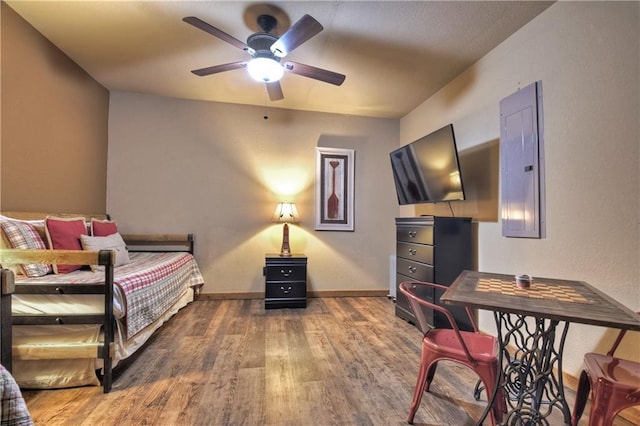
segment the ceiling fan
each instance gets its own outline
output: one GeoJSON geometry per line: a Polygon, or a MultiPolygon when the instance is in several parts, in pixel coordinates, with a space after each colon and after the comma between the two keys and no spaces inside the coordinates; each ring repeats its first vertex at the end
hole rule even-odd
{"type": "MultiPolygon", "coordinates": [[[[279,37],[275,34],[275,30],[279,23],[274,13],[267,12],[258,15],[256,20],[258,31],[248,36],[246,44],[221,30],[198,18],[191,16],[183,18],[183,21],[249,53],[252,59],[192,70],[191,72],[199,76],[204,76],[246,67],[249,73],[254,79],[265,83],[268,94],[271,101],[276,101],[285,98],[279,81],[285,71],[305,77],[339,86],[345,81],[345,75],[301,63],[281,60],[302,44],[323,30],[323,26],[307,13],[279,37]]],[[[273,6],[268,6],[268,11],[281,11],[273,6]]]]}

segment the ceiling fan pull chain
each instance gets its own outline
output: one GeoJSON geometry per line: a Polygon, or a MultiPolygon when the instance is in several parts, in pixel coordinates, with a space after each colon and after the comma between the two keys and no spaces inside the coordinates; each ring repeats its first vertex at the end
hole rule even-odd
{"type": "Polygon", "coordinates": [[[269,118],[267,114],[267,96],[265,96],[264,108],[264,112],[263,119],[266,120],[269,118]]]}

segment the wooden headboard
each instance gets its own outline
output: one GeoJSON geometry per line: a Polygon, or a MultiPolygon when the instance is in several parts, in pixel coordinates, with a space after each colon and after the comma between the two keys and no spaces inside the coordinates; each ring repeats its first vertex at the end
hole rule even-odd
{"type": "Polygon", "coordinates": [[[64,217],[83,217],[86,221],[90,221],[93,218],[103,220],[110,218],[108,214],[86,214],[82,213],[78,214],[72,213],[36,212],[27,212],[5,211],[0,211],[0,215],[5,216],[11,218],[22,220],[44,220],[47,216],[64,217]]]}

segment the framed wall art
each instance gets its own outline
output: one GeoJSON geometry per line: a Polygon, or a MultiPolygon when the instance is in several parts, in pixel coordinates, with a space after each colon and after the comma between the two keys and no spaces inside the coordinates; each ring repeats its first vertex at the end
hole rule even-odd
{"type": "Polygon", "coordinates": [[[316,171],[315,194],[315,230],[341,231],[354,231],[354,150],[322,147],[316,147],[316,171]]]}

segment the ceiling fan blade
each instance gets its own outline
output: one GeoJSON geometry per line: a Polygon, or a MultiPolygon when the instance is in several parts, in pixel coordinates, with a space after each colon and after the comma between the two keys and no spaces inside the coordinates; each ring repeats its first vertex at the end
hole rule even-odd
{"type": "Polygon", "coordinates": [[[191,16],[183,18],[183,21],[192,25],[222,40],[227,42],[236,47],[243,50],[249,50],[248,46],[243,42],[230,35],[219,29],[196,17],[191,16]]]}
{"type": "Polygon", "coordinates": [[[240,61],[237,62],[219,65],[207,67],[199,69],[193,70],[191,72],[199,76],[205,76],[226,71],[242,68],[246,67],[247,61],[240,61]]]}
{"type": "Polygon", "coordinates": [[[284,99],[284,97],[281,86],[278,80],[274,82],[266,83],[265,82],[270,101],[276,101],[284,99]]]}
{"type": "Polygon", "coordinates": [[[345,75],[312,66],[290,61],[283,63],[283,68],[287,71],[299,75],[339,86],[343,83],[346,77],[345,75]]]}
{"type": "Polygon", "coordinates": [[[292,52],[296,48],[323,30],[323,26],[319,22],[306,13],[302,18],[295,23],[275,42],[270,47],[271,52],[276,56],[281,58],[292,52]]]}

